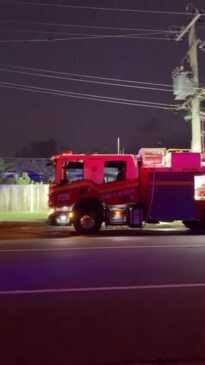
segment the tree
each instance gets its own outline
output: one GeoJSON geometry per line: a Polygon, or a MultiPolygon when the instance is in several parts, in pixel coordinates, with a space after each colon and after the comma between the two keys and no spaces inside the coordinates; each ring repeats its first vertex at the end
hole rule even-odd
{"type": "Polygon", "coordinates": [[[28,146],[23,147],[23,148],[16,153],[16,157],[25,157],[40,158],[49,157],[52,155],[58,154],[57,153],[56,143],[54,139],[50,138],[50,139],[42,141],[34,141],[28,146]]]}
{"type": "Polygon", "coordinates": [[[0,183],[1,185],[4,181],[5,177],[5,173],[9,170],[10,166],[8,163],[6,163],[4,159],[0,158],[0,183]]]}

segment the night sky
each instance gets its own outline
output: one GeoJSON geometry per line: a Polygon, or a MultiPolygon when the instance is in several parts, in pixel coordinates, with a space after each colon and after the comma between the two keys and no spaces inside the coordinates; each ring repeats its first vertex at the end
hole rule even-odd
{"type": "MultiPolygon", "coordinates": [[[[190,122],[185,121],[182,114],[167,110],[122,104],[121,102],[115,103],[83,99],[53,94],[56,90],[132,100],[138,100],[159,103],[176,104],[172,92],[81,82],[56,78],[60,74],[51,73],[39,72],[41,76],[28,75],[24,73],[38,73],[38,71],[9,67],[8,65],[66,73],[99,77],[172,85],[171,73],[181,60],[187,49],[187,36],[182,43],[166,39],[172,35],[157,35],[161,40],[118,37],[109,38],[108,35],[137,35],[146,33],[132,29],[176,30],[188,23],[190,19],[189,15],[154,14],[140,12],[95,10],[78,8],[26,5],[19,1],[8,2],[0,0],[0,63],[5,66],[0,66],[0,121],[1,125],[0,142],[0,156],[5,157],[14,156],[25,147],[29,148],[32,142],[54,139],[58,152],[66,149],[84,153],[97,151],[105,153],[116,152],[117,136],[121,138],[121,145],[127,153],[136,153],[140,147],[190,147],[190,122]],[[4,86],[19,87],[19,84],[35,87],[37,92],[16,89],[4,86]],[[103,38],[83,38],[83,35],[107,35],[103,38]],[[116,29],[93,28],[91,26],[119,28],[133,28],[128,30],[116,29]],[[20,71],[23,73],[5,72],[6,69],[20,71]],[[73,38],[63,41],[55,41],[56,38],[73,38]],[[83,25],[91,27],[72,27],[71,25],[83,25]],[[17,42],[17,40],[29,40],[33,42],[17,42]],[[1,42],[4,40],[16,42],[1,42]],[[41,38],[41,42],[34,41],[41,38]]],[[[29,0],[34,4],[52,4],[129,9],[181,12],[185,12],[188,0],[108,0],[68,0],[64,1],[54,0],[29,0]]],[[[205,84],[205,52],[199,50],[200,83],[205,84]]],[[[198,25],[197,32],[200,39],[205,40],[205,22],[198,25]]],[[[205,9],[205,0],[193,0],[192,4],[201,9],[205,9]]],[[[77,78],[77,76],[61,75],[61,77],[77,78]]],[[[157,37],[150,30],[149,37],[157,37]]],[[[100,79],[88,79],[93,80],[108,82],[100,79]]]]}

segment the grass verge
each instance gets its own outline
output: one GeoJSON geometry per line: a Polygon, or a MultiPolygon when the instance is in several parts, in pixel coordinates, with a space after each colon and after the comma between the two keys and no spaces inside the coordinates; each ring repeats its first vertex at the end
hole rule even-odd
{"type": "Polygon", "coordinates": [[[4,222],[8,221],[12,222],[13,221],[32,221],[45,219],[46,221],[47,217],[47,212],[0,212],[0,222],[4,222]]]}

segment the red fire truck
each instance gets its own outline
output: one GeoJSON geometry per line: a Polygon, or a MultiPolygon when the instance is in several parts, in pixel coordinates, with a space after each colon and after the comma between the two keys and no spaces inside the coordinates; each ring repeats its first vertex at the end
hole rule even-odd
{"type": "Polygon", "coordinates": [[[76,231],[81,234],[87,234],[97,232],[103,223],[107,226],[120,225],[126,225],[130,227],[142,227],[145,222],[157,222],[181,220],[189,228],[205,228],[205,172],[200,153],[184,151],[167,151],[161,147],[160,149],[141,149],[137,155],[117,154],[73,154],[69,151],[50,159],[55,168],[55,181],[49,185],[49,210],[48,223],[55,225],[73,225],[76,231]]]}

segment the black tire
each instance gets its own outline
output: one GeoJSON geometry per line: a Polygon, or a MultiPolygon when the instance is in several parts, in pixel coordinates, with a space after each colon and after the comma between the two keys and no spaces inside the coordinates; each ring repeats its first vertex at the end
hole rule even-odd
{"type": "Polygon", "coordinates": [[[57,225],[56,220],[54,215],[48,217],[48,221],[47,221],[49,225],[54,226],[56,226],[57,225]]]}
{"type": "Polygon", "coordinates": [[[96,233],[100,230],[102,222],[102,217],[100,213],[96,210],[82,209],[84,210],[79,210],[74,213],[75,218],[74,219],[73,224],[75,229],[78,234],[91,234],[96,233]]]}

